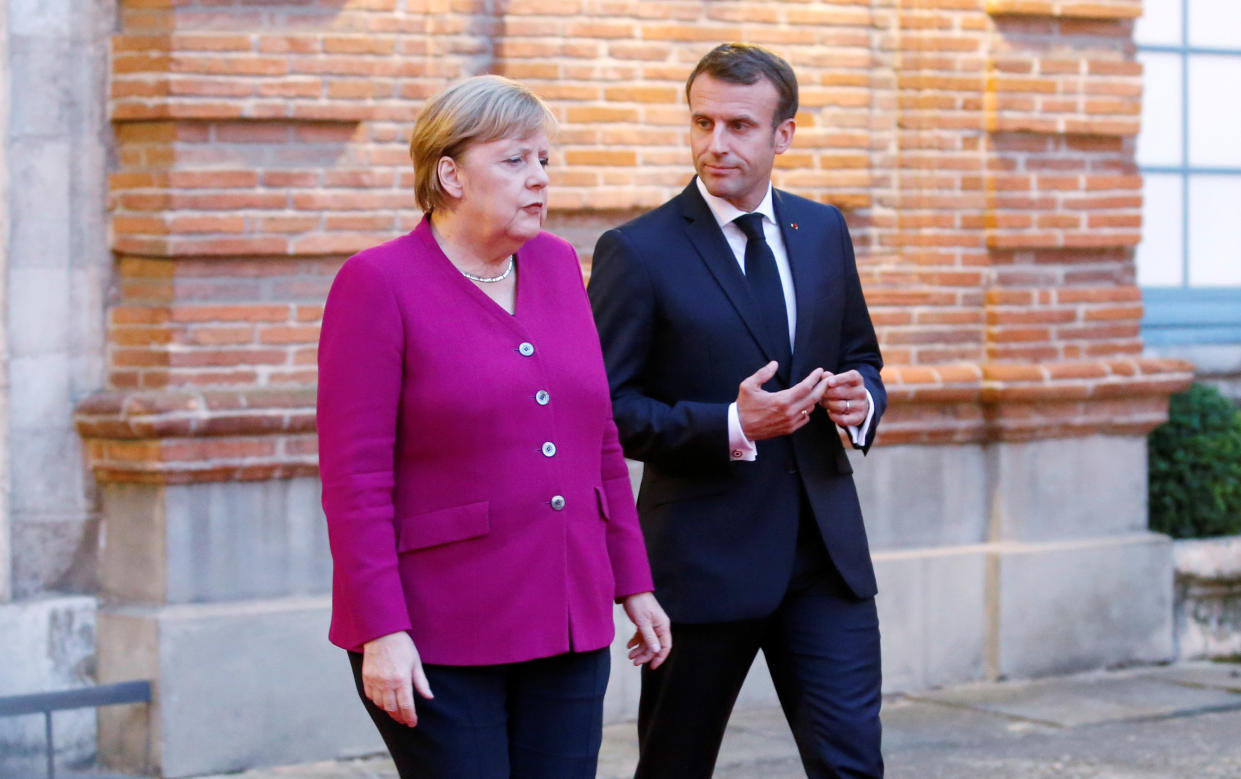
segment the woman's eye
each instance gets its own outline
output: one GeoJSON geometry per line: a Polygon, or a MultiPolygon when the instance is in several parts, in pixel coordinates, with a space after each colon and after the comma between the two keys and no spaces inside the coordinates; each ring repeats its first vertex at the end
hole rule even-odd
{"type": "Polygon", "coordinates": [[[540,165],[544,167],[544,168],[548,167],[549,163],[549,158],[544,157],[540,157],[539,160],[540,165]]]}

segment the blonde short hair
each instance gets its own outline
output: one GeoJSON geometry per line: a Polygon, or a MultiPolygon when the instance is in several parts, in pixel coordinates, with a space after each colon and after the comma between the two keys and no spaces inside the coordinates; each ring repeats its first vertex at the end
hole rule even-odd
{"type": "Polygon", "coordinates": [[[409,154],[415,170],[414,193],[419,207],[427,213],[444,204],[446,197],[438,177],[438,161],[445,156],[455,159],[471,144],[484,143],[506,137],[524,137],[541,130],[551,135],[556,127],[555,117],[543,101],[521,84],[501,76],[485,75],[468,78],[450,87],[429,100],[416,120],[411,136],[409,154]]]}

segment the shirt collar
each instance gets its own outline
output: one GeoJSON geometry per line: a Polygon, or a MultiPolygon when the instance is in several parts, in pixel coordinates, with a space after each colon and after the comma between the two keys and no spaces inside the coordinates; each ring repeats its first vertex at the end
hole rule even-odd
{"type": "MultiPolygon", "coordinates": [[[[721,228],[747,212],[740,210],[730,203],[709,193],[699,176],[694,178],[699,192],[721,228]]],[[[775,225],[775,220],[772,193],[772,187],[769,181],[764,197],[754,212],[762,215],[775,225]]]]}

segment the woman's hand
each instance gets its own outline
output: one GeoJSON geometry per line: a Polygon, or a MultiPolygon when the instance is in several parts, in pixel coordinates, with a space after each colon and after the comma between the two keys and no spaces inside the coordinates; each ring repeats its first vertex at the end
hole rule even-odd
{"type": "Polygon", "coordinates": [[[418,652],[408,633],[402,631],[383,636],[366,643],[363,649],[362,675],[364,691],[368,699],[388,713],[394,720],[410,727],[416,726],[417,720],[412,689],[416,689],[425,699],[433,698],[418,652]]]}
{"type": "Polygon", "coordinates": [[[628,596],[623,599],[623,607],[630,620],[637,628],[633,637],[626,644],[630,650],[629,655],[635,666],[649,663],[652,670],[660,666],[666,658],[672,646],[672,639],[669,619],[651,591],[628,596]]]}

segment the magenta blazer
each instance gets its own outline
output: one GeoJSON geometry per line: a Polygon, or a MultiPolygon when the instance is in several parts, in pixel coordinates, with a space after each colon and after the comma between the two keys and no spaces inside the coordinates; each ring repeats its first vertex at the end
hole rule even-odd
{"type": "Polygon", "coordinates": [[[317,416],[322,494],[334,566],[330,641],[350,651],[392,631],[409,631],[425,663],[457,665],[500,664],[604,647],[613,640],[613,599],[653,589],[652,580],[615,425],[601,352],[574,248],[545,231],[518,250],[515,313],[511,316],[463,276],[440,250],[425,219],[412,233],[355,255],[341,268],[328,295],[320,339],[317,416]]]}

